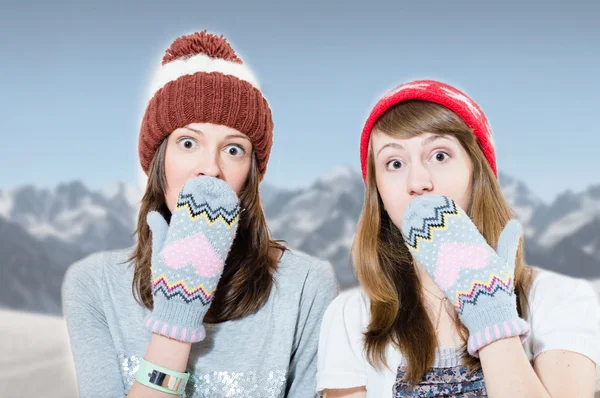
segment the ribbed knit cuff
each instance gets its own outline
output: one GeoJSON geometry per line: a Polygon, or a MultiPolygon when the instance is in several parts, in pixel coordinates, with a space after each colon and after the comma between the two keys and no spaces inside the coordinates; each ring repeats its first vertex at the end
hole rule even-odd
{"type": "Polygon", "coordinates": [[[481,348],[491,343],[500,339],[519,336],[523,343],[529,334],[530,328],[529,324],[518,316],[515,304],[505,301],[498,306],[491,306],[479,308],[475,307],[469,309],[468,313],[464,314],[461,320],[469,330],[469,338],[467,344],[469,354],[475,357],[479,357],[478,353],[481,348]]]}
{"type": "Polygon", "coordinates": [[[167,337],[181,341],[194,343],[204,339],[206,334],[202,321],[206,311],[199,310],[199,306],[179,303],[165,300],[155,300],[153,312],[144,320],[145,326],[153,332],[167,337]]]}

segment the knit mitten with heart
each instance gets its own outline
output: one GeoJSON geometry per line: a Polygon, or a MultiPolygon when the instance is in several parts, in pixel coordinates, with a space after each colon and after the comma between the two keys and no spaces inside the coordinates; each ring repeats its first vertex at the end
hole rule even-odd
{"type": "Polygon", "coordinates": [[[180,194],[169,226],[159,213],[155,211],[148,213],[147,220],[152,232],[152,291],[154,303],[153,311],[145,320],[146,326],[155,333],[185,342],[195,342],[205,339],[205,329],[202,323],[211,303],[238,226],[239,213],[238,198],[226,182],[212,177],[202,176],[187,182],[180,194]]]}
{"type": "Polygon", "coordinates": [[[522,233],[522,226],[515,220],[511,220],[505,227],[500,236],[497,251],[492,249],[472,221],[454,201],[446,197],[437,195],[426,195],[414,199],[405,211],[401,230],[407,246],[412,254],[454,305],[461,321],[469,329],[468,352],[477,358],[480,348],[500,339],[519,335],[523,342],[530,330],[529,324],[518,316],[514,286],[514,273],[517,250],[522,233]]]}

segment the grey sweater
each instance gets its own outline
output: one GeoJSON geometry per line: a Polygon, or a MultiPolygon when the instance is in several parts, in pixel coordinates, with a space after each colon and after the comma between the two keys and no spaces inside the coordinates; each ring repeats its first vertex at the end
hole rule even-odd
{"type": "MultiPolygon", "coordinates": [[[[331,264],[294,251],[285,251],[275,276],[275,283],[268,301],[257,313],[238,320],[215,324],[205,324],[207,336],[204,341],[193,344],[188,363],[190,376],[184,397],[313,397],[316,385],[316,358],[321,321],[326,308],[339,291],[331,264]]],[[[132,293],[133,265],[125,262],[132,249],[94,254],[74,264],[68,270],[62,286],[63,311],[67,323],[81,397],[114,397],[125,396],[135,380],[135,374],[148,346],[151,335],[142,322],[149,311],[134,300],[132,293]]]]}

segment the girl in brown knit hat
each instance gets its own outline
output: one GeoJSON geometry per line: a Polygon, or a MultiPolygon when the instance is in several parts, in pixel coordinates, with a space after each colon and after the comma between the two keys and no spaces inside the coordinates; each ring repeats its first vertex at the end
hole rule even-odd
{"type": "Polygon", "coordinates": [[[148,178],[137,223],[137,244],[128,250],[95,254],[71,266],[63,284],[63,299],[81,397],[122,396],[167,397],[177,395],[204,397],[313,397],[316,386],[316,355],[320,322],[327,306],[337,294],[337,284],[330,264],[290,250],[270,237],[259,195],[259,184],[265,175],[273,138],[272,114],[254,76],[223,37],[201,32],[178,38],[168,49],[151,85],[151,95],[141,126],[139,145],[140,163],[148,178]]]}

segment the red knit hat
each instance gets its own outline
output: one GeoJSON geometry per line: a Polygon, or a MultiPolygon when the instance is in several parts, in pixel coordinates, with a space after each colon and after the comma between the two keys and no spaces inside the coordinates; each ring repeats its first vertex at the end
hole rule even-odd
{"type": "Polygon", "coordinates": [[[380,99],[371,112],[363,128],[360,145],[360,155],[363,178],[366,182],[368,146],[370,137],[374,124],[389,108],[403,101],[410,100],[422,100],[439,104],[455,112],[473,131],[482,151],[496,176],[497,172],[496,158],[492,133],[488,122],[483,112],[475,102],[461,91],[447,84],[431,80],[419,80],[400,85],[380,99]]]}
{"type": "Polygon", "coordinates": [[[167,50],[163,58],[162,63],[152,82],[151,97],[145,112],[141,126],[138,148],[142,168],[147,175],[153,157],[164,138],[176,129],[192,123],[212,123],[231,127],[247,135],[252,143],[258,159],[258,167],[262,178],[266,170],[273,138],[273,122],[269,105],[259,89],[257,80],[250,69],[243,63],[223,36],[217,36],[204,31],[177,38],[167,50]]]}

